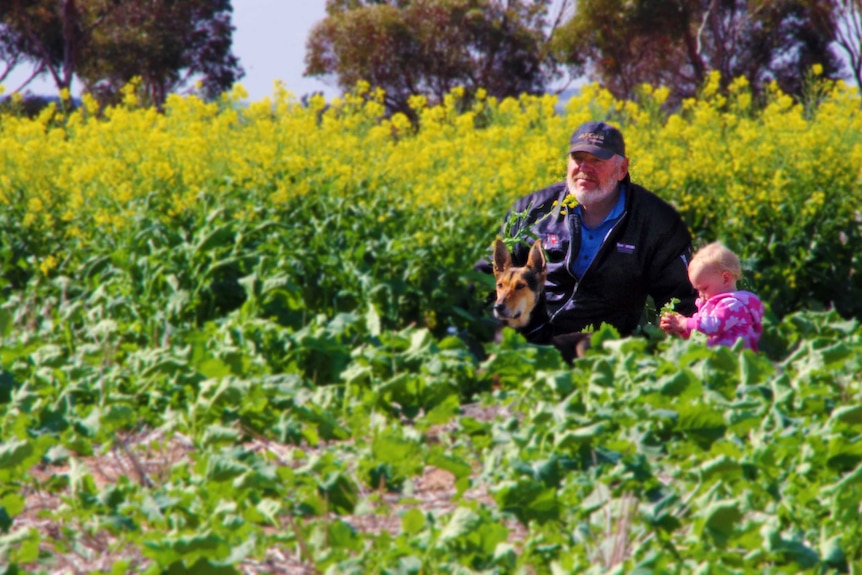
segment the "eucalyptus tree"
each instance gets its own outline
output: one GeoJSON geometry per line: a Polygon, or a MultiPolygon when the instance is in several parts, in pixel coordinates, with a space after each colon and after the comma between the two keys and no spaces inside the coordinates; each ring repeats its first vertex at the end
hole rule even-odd
{"type": "Polygon", "coordinates": [[[135,77],[140,78],[140,89],[150,104],[161,105],[169,92],[191,86],[192,82],[200,82],[200,89],[204,95],[211,97],[228,88],[244,74],[238,60],[231,50],[233,27],[231,21],[232,6],[230,0],[128,0],[121,2],[110,0],[3,0],[0,4],[0,51],[19,64],[29,63],[38,75],[49,75],[59,90],[71,88],[74,79],[78,77],[85,89],[108,101],[116,97],[122,87],[135,77]]]}
{"type": "Polygon", "coordinates": [[[573,16],[566,21],[557,37],[560,53],[588,60],[588,74],[620,98],[631,98],[641,83],[670,87],[672,103],[696,95],[709,73],[718,71],[724,88],[737,77],[745,77],[757,92],[774,80],[785,93],[801,96],[806,78],[815,64],[819,64],[825,77],[834,78],[840,76],[842,65],[832,46],[836,33],[834,3],[820,0],[762,0],[757,2],[742,0],[578,0],[573,16]]]}
{"type": "Polygon", "coordinates": [[[334,76],[342,89],[350,91],[361,79],[385,90],[385,105],[390,110],[413,114],[408,102],[411,95],[426,95],[432,103],[438,102],[455,87],[464,87],[468,97],[482,87],[491,96],[501,97],[543,93],[565,70],[566,65],[555,57],[550,40],[560,18],[552,19],[551,0],[336,0],[328,0],[326,17],[312,29],[306,45],[306,76],[334,76]]]}
{"type": "Polygon", "coordinates": [[[836,14],[836,43],[843,53],[851,74],[858,87],[862,89],[862,0],[831,0],[836,14]]]}

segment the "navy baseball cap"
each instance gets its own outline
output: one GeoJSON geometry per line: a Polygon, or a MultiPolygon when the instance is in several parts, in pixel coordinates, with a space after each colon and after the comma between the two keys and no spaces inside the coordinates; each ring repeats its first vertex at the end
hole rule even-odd
{"type": "Polygon", "coordinates": [[[569,154],[576,152],[585,152],[606,160],[616,155],[625,156],[625,146],[622,134],[618,129],[604,122],[585,122],[571,136],[569,154]]]}

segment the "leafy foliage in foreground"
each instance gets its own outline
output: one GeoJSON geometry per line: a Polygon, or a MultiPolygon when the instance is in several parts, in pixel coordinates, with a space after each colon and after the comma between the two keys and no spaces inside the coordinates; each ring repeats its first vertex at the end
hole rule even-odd
{"type": "MultiPolygon", "coordinates": [[[[114,549],[137,548],[148,573],[200,571],[219,567],[226,573],[274,548],[287,549],[321,572],[555,573],[645,569],[655,573],[694,572],[720,564],[722,572],[844,572],[862,567],[862,525],[859,514],[862,455],[857,446],[862,416],[858,375],[862,367],[862,328],[833,314],[798,314],[770,327],[773,360],[744,349],[706,348],[699,342],[620,339],[607,327],[594,334],[591,354],[568,369],[553,349],[529,345],[511,331],[481,364],[457,337],[436,339],[424,328],[380,332],[375,314],[313,321],[309,332],[290,334],[269,321],[247,319],[240,310],[221,322],[179,334],[170,348],[135,349],[131,344],[112,346],[110,328],[99,322],[80,334],[75,349],[62,345],[63,325],[42,329],[42,344],[6,328],[3,352],[3,445],[0,452],[1,549],[12,565],[48,571],[53,551],[81,554],[89,537],[109,536],[114,549]],[[124,438],[142,429],[157,430],[161,441],[182,436],[189,444],[186,459],[154,475],[124,477],[102,486],[84,462],[90,455],[130,449],[124,438]],[[278,373],[268,366],[266,341],[279,341],[287,349],[304,338],[327,342],[329,357],[343,357],[341,383],[317,387],[301,374],[278,373]],[[406,505],[387,511],[394,495],[409,502],[412,484],[430,467],[451,472],[456,490],[448,512],[406,505]],[[59,493],[63,504],[40,515],[65,527],[47,532],[15,527],[28,496],[59,493]],[[395,514],[396,533],[363,531],[354,526],[367,516],[395,514]],[[477,420],[462,411],[467,392],[473,400],[501,408],[496,418],[477,420]],[[252,449],[253,440],[260,439],[285,451],[252,449]],[[465,492],[480,489],[491,498],[483,504],[465,492]]],[[[58,315],[72,313],[76,302],[60,306],[58,315]]]]}

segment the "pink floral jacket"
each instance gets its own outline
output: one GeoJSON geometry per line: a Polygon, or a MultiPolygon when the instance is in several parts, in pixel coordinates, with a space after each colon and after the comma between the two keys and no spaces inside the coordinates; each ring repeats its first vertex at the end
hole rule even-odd
{"type": "Polygon", "coordinates": [[[707,334],[707,346],[724,345],[731,346],[741,337],[745,346],[754,351],[758,351],[758,342],[762,334],[762,322],[764,314],[764,307],[760,299],[753,293],[746,291],[735,291],[715,295],[705,301],[699,298],[696,301],[697,312],[686,321],[686,329],[682,336],[687,339],[694,330],[707,334]]]}

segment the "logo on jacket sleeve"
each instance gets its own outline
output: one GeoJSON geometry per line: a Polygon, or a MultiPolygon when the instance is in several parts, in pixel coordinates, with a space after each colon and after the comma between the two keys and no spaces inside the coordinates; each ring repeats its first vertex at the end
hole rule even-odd
{"type": "Polygon", "coordinates": [[[556,249],[561,247],[562,242],[560,237],[556,234],[548,234],[542,238],[543,246],[546,249],[556,249]]]}

